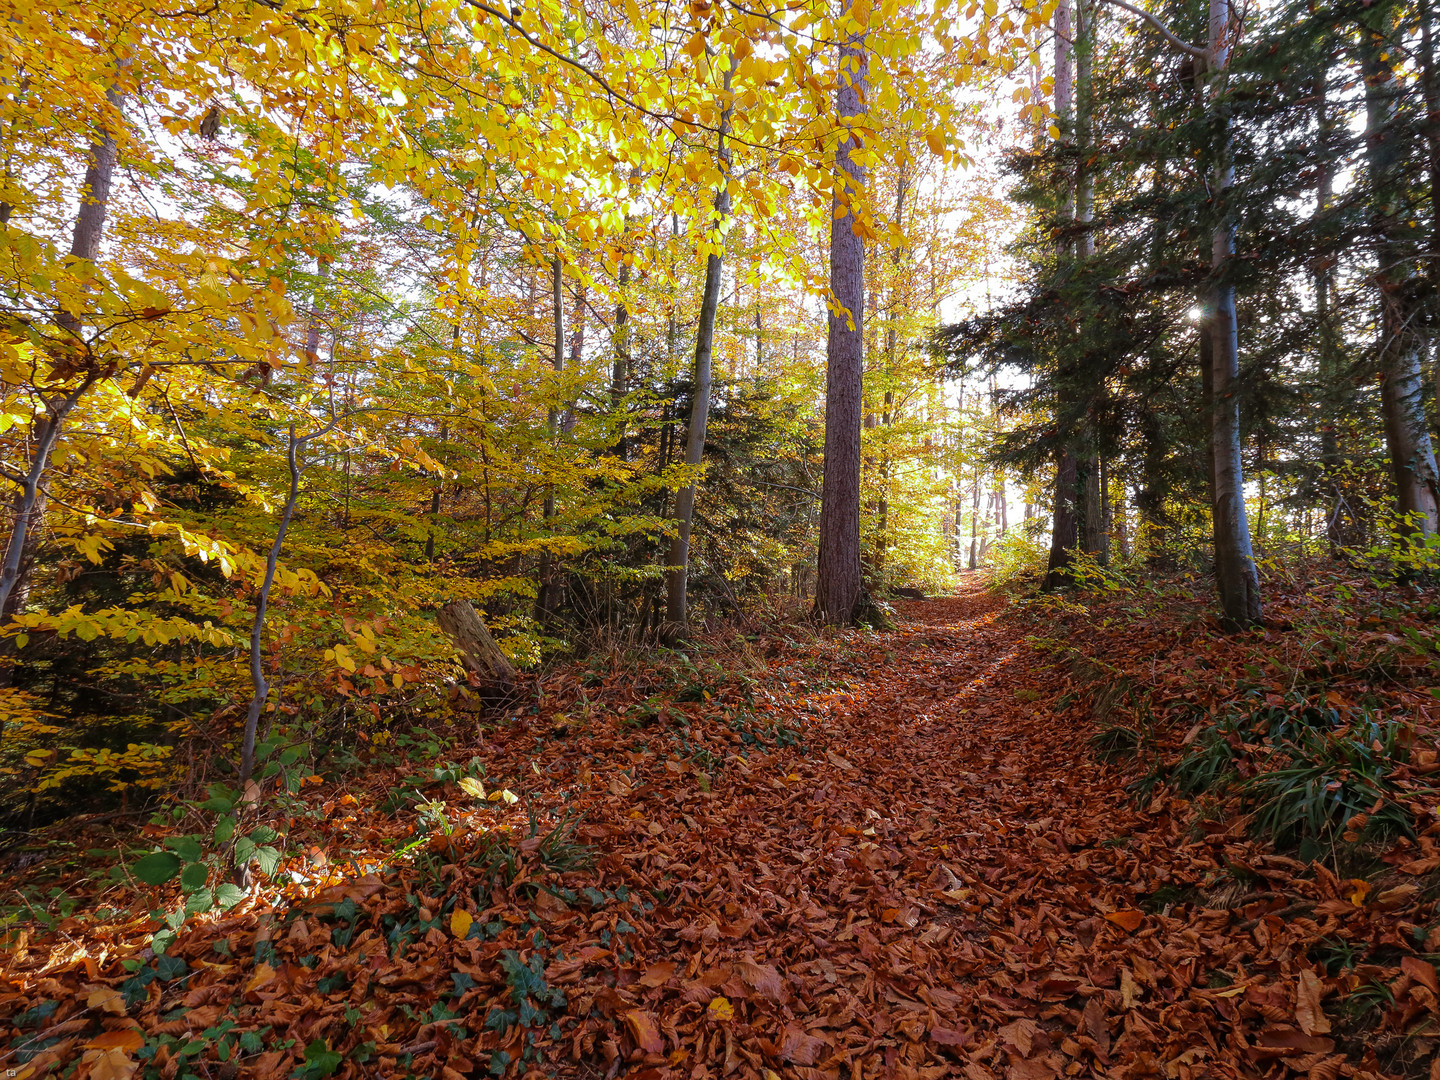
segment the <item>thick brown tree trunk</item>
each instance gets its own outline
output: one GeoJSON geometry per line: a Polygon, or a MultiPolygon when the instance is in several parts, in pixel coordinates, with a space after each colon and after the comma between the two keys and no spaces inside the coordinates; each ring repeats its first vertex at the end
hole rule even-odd
{"type": "Polygon", "coordinates": [[[516,680],[516,670],[495,642],[473,604],[467,600],[455,600],[445,605],[437,615],[437,624],[453,641],[467,671],[473,673],[477,682],[490,693],[510,694],[516,680]]]}
{"type": "Polygon", "coordinates": [[[1440,484],[1425,411],[1422,370],[1427,351],[1418,285],[1413,268],[1418,252],[1409,227],[1411,212],[1405,203],[1403,174],[1407,160],[1408,127],[1401,113],[1402,90],[1396,75],[1399,2],[1392,0],[1373,9],[1360,28],[1360,60],[1364,76],[1367,119],[1366,146],[1372,218],[1382,238],[1377,253],[1380,318],[1379,365],[1386,441],[1397,495],[1397,509],[1417,535],[1432,535],[1440,522],[1440,484]]]}
{"type": "MultiPolygon", "coordinates": [[[[1065,446],[1058,456],[1052,514],[1051,546],[1044,587],[1052,590],[1069,582],[1069,570],[1077,544],[1077,520],[1080,493],[1077,489],[1077,462],[1072,450],[1065,446]]],[[[1054,110],[1063,140],[1070,142],[1074,137],[1071,129],[1074,98],[1074,46],[1070,0],[1059,0],[1054,15],[1055,48],[1054,61],[1054,110]]],[[[1075,185],[1067,185],[1060,215],[1062,227],[1075,216],[1075,185]]],[[[1062,241],[1059,252],[1063,256],[1069,246],[1062,241]]]]}
{"type": "Polygon", "coordinates": [[[867,170],[852,157],[860,142],[849,123],[864,115],[864,96],[868,81],[868,60],[863,32],[839,46],[837,113],[848,132],[836,149],[830,242],[830,279],[833,305],[828,318],[825,441],[815,611],[826,624],[853,625],[865,605],[860,550],[860,500],[862,389],[865,295],[864,269],[865,253],[857,213],[867,170]]]}

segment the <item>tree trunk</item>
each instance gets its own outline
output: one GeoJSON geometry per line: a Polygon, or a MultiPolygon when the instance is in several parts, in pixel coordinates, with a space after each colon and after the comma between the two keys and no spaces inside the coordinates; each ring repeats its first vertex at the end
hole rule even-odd
{"type": "MultiPolygon", "coordinates": [[[[1077,461],[1071,449],[1064,447],[1057,458],[1055,495],[1053,500],[1051,548],[1044,588],[1053,589],[1069,582],[1068,572],[1077,542],[1077,513],[1080,493],[1077,489],[1077,461]]],[[[1063,142],[1073,142],[1072,115],[1074,100],[1074,46],[1070,0],[1059,0],[1054,15],[1055,46],[1054,63],[1054,109],[1063,142]]],[[[1076,188],[1073,183],[1065,188],[1060,215],[1061,229],[1074,217],[1076,188]]],[[[1063,257],[1069,245],[1061,240],[1058,253],[1063,257]]]]}
{"type": "MultiPolygon", "coordinates": [[[[707,256],[705,282],[697,333],[692,407],[686,442],[685,463],[694,467],[701,464],[705,442],[712,381],[712,350],[723,272],[724,226],[732,205],[729,187],[730,152],[726,142],[732,110],[729,93],[735,62],[731,54],[724,76],[725,105],[722,111],[717,138],[717,160],[722,178],[714,199],[715,224],[711,250],[707,256]]],[[[668,574],[666,620],[674,626],[668,633],[674,637],[684,632],[688,618],[688,570],[691,530],[696,489],[693,483],[677,492],[676,516],[677,532],[670,549],[668,574]]]]}
{"type": "Polygon", "coordinates": [[[625,398],[629,392],[629,375],[631,359],[628,295],[631,273],[628,249],[621,252],[621,263],[618,274],[618,298],[615,309],[613,338],[615,355],[613,363],[611,393],[611,407],[617,426],[615,449],[616,456],[623,461],[628,461],[629,450],[625,418],[622,413],[625,398]]]}
{"type": "Polygon", "coordinates": [[[831,310],[828,317],[825,439],[815,612],[824,622],[834,625],[853,625],[865,604],[861,577],[860,526],[861,417],[864,340],[864,238],[859,234],[857,209],[865,180],[866,168],[851,156],[860,143],[849,123],[864,114],[863,96],[868,84],[868,62],[863,31],[839,45],[836,112],[848,132],[836,149],[830,242],[831,310]]]}
{"type": "Polygon", "coordinates": [[[1052,541],[1044,587],[1049,590],[1071,583],[1070,569],[1077,542],[1079,498],[1077,460],[1071,452],[1065,450],[1058,463],[1055,490],[1055,504],[1053,510],[1052,541]]]}
{"type": "Polygon", "coordinates": [[[488,692],[507,696],[513,689],[516,679],[516,670],[495,642],[473,604],[467,600],[457,600],[447,603],[437,614],[437,624],[451,638],[460,654],[465,667],[488,692]]]}
{"type": "MultiPolygon", "coordinates": [[[[547,546],[541,552],[538,570],[538,586],[536,606],[536,620],[547,627],[558,605],[559,586],[556,577],[552,552],[547,546]]],[[[562,274],[562,262],[557,254],[551,260],[553,336],[552,366],[555,373],[563,373],[565,364],[562,274]]],[[[548,411],[546,435],[552,443],[557,433],[560,412],[553,404],[548,411]]],[[[549,485],[543,507],[543,518],[548,524],[555,512],[553,485],[549,485]]]]}
{"type": "Polygon", "coordinates": [[[1235,253],[1235,224],[1226,204],[1234,179],[1228,124],[1221,105],[1231,45],[1230,0],[1209,0],[1209,74],[1213,123],[1219,142],[1212,189],[1220,213],[1212,234],[1212,279],[1208,332],[1211,341],[1212,395],[1211,427],[1213,442],[1215,487],[1213,509],[1217,582],[1225,627],[1236,631],[1260,624],[1262,618],[1258,576],[1253,557],[1245,505],[1239,406],[1239,374],[1235,290],[1229,278],[1230,263],[1235,253]]]}
{"type": "MultiPolygon", "coordinates": [[[[0,626],[8,622],[28,600],[30,577],[39,545],[46,501],[43,480],[66,419],[84,394],[99,380],[93,371],[74,389],[43,401],[44,414],[35,423],[31,460],[12,502],[12,528],[0,569],[0,626]]],[[[91,147],[73,229],[70,253],[73,258],[93,262],[99,253],[118,154],[118,139],[108,128],[91,147]]],[[[82,335],[82,321],[70,311],[57,311],[55,325],[78,340],[82,335]]],[[[119,114],[126,97],[117,84],[107,89],[106,102],[119,114]]]]}
{"type": "Polygon", "coordinates": [[[1440,485],[1437,481],[1436,462],[1425,414],[1422,369],[1428,346],[1422,331],[1421,290],[1412,270],[1418,252],[1408,227],[1411,211],[1405,202],[1403,189],[1409,127],[1401,113],[1402,90],[1395,73],[1398,2],[1377,6],[1362,24],[1359,36],[1367,115],[1366,144],[1372,218],[1381,237],[1377,253],[1380,312],[1379,365],[1386,441],[1397,494],[1397,510],[1420,536],[1434,534],[1440,519],[1440,485]]]}

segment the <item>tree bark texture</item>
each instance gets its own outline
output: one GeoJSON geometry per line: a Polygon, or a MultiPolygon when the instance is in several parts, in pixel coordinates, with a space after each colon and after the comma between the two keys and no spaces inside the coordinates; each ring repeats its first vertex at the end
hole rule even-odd
{"type": "Polygon", "coordinates": [[[1221,211],[1212,233],[1212,279],[1208,328],[1211,350],[1212,406],[1211,423],[1214,469],[1213,514],[1216,574],[1224,624],[1231,629],[1243,629],[1260,624],[1262,616],[1259,586],[1245,506],[1239,402],[1238,342],[1234,285],[1228,278],[1230,262],[1235,253],[1235,224],[1225,204],[1234,181],[1228,125],[1220,104],[1231,47],[1231,0],[1209,0],[1209,57],[1210,99],[1219,141],[1216,170],[1211,184],[1221,211]]]}
{"type": "Polygon", "coordinates": [[[831,310],[828,317],[824,462],[815,609],[820,620],[833,625],[852,625],[864,603],[860,543],[860,505],[862,386],[864,356],[865,264],[864,240],[858,230],[857,212],[866,176],[866,168],[852,157],[860,142],[850,123],[864,114],[869,69],[863,32],[840,44],[838,62],[837,116],[847,131],[836,150],[830,243],[831,310]]]}
{"type": "Polygon", "coordinates": [[[507,694],[512,690],[516,680],[516,670],[495,642],[483,620],[469,600],[455,600],[446,604],[437,615],[437,624],[453,641],[465,667],[488,690],[507,694]]]}
{"type": "Polygon", "coordinates": [[[1401,111],[1402,91],[1395,70],[1400,4],[1394,0],[1377,7],[1360,28],[1360,51],[1367,113],[1366,148],[1372,219],[1380,236],[1377,253],[1380,318],[1379,366],[1383,420],[1399,512],[1422,535],[1434,534],[1440,520],[1440,485],[1425,411],[1422,368],[1428,349],[1423,329],[1422,290],[1413,267],[1419,250],[1411,235],[1405,173],[1410,126],[1401,111]]]}

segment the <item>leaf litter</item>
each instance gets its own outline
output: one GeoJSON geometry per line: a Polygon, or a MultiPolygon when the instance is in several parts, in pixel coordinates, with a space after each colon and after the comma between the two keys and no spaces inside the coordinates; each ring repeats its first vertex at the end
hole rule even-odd
{"type": "MultiPolygon", "coordinates": [[[[895,633],[776,633],[730,657],[745,686],[664,692],[663,679],[617,667],[598,685],[574,671],[552,679],[538,711],[484,734],[474,750],[509,801],[490,802],[478,780],[445,786],[455,815],[399,858],[378,853],[411,830],[359,788],[306,790],[328,816],[282,894],[255,886],[236,910],[191,924],[159,959],[143,946],[155,922],[61,920],[50,932],[14,937],[5,960],[6,1067],[16,1076],[120,1077],[533,1076],[838,1080],[865,1077],[1043,1080],[1072,1076],[1131,1078],[1432,1075],[1437,976],[1422,928],[1434,915],[1434,882],[1383,889],[1277,853],[1226,818],[1197,827],[1194,806],[1163,788],[1137,801],[1126,769],[1099,759],[1088,740],[1100,727],[1076,693],[1076,676],[1034,643],[1035,620],[978,589],[955,598],[906,605],[895,633]],[[1373,1002],[1383,1019],[1356,1037],[1354,1000],[1373,1002]],[[1380,1062],[1373,1031],[1409,1050],[1380,1062]],[[1365,962],[1330,963],[1348,948],[1365,962]]],[[[1431,829],[1391,860],[1423,876],[1440,864],[1431,829]]]]}

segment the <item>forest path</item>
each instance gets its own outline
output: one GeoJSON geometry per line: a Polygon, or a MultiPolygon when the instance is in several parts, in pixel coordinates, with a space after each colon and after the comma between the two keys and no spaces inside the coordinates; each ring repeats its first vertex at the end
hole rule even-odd
{"type": "MultiPolygon", "coordinates": [[[[326,881],[302,858],[288,864],[298,881],[280,897],[259,887],[228,916],[190,925],[161,961],[148,957],[141,924],[69,929],[9,958],[12,1010],[43,997],[63,1004],[40,1022],[68,1035],[35,1057],[36,1072],[88,1054],[92,1077],[473,1077],[800,1080],[855,1078],[1009,1080],[1098,1075],[1120,1079],[1249,1076],[1278,1059],[1299,1070],[1334,1059],[1334,1042],[1281,1022],[1292,1010],[1295,956],[1272,898],[1249,923],[1202,898],[1197,886],[1229,883],[1220,866],[1237,851],[1222,838],[1187,835],[1184,815],[1139,810],[1118,769],[1098,762],[1088,740],[1094,723],[1056,714],[1071,695],[1067,679],[1027,637],[1038,629],[973,583],[957,597],[904,604],[896,631],[830,633],[785,626],[637,666],[617,654],[552,676],[534,709],[477,732],[478,743],[451,752],[483,761],[485,786],[516,801],[480,801],[456,782],[374,772],[304,791],[312,810],[291,820],[290,846],[307,844],[326,881]],[[422,828],[438,804],[451,831],[422,828]]],[[[21,1029],[15,1045],[50,1037],[21,1029]]]]}
{"type": "MultiPolygon", "coordinates": [[[[664,897],[663,904],[624,916],[636,932],[616,954],[598,955],[616,939],[604,937],[551,972],[552,980],[573,980],[590,1036],[573,1036],[581,1074],[599,1057],[601,1072],[686,1076],[908,1077],[1037,1078],[1085,1074],[1159,1075],[1166,1058],[1188,1050],[1177,1077],[1210,1054],[1209,1021],[1165,986],[1167,964],[1189,962],[1174,985],[1187,985],[1202,967],[1195,942],[1170,943],[1136,902],[1160,882],[1196,880],[1215,865],[1206,850],[1186,850],[1169,815],[1143,816],[1116,769],[1100,764],[1089,744],[1090,722],[1059,721],[1052,710],[1065,681],[1004,617],[1005,604],[973,579],[958,597],[902,604],[900,626],[889,634],[843,634],[779,656],[764,678],[772,716],[789,716],[802,744],[727,760],[709,792],[698,789],[687,765],[648,746],[632,758],[631,777],[588,800],[584,836],[604,852],[597,868],[625,876],[634,894],[664,897]],[[623,1035],[606,1034],[607,1016],[623,1035]]],[[[720,739],[702,711],[689,726],[689,745],[720,739]]]]}

